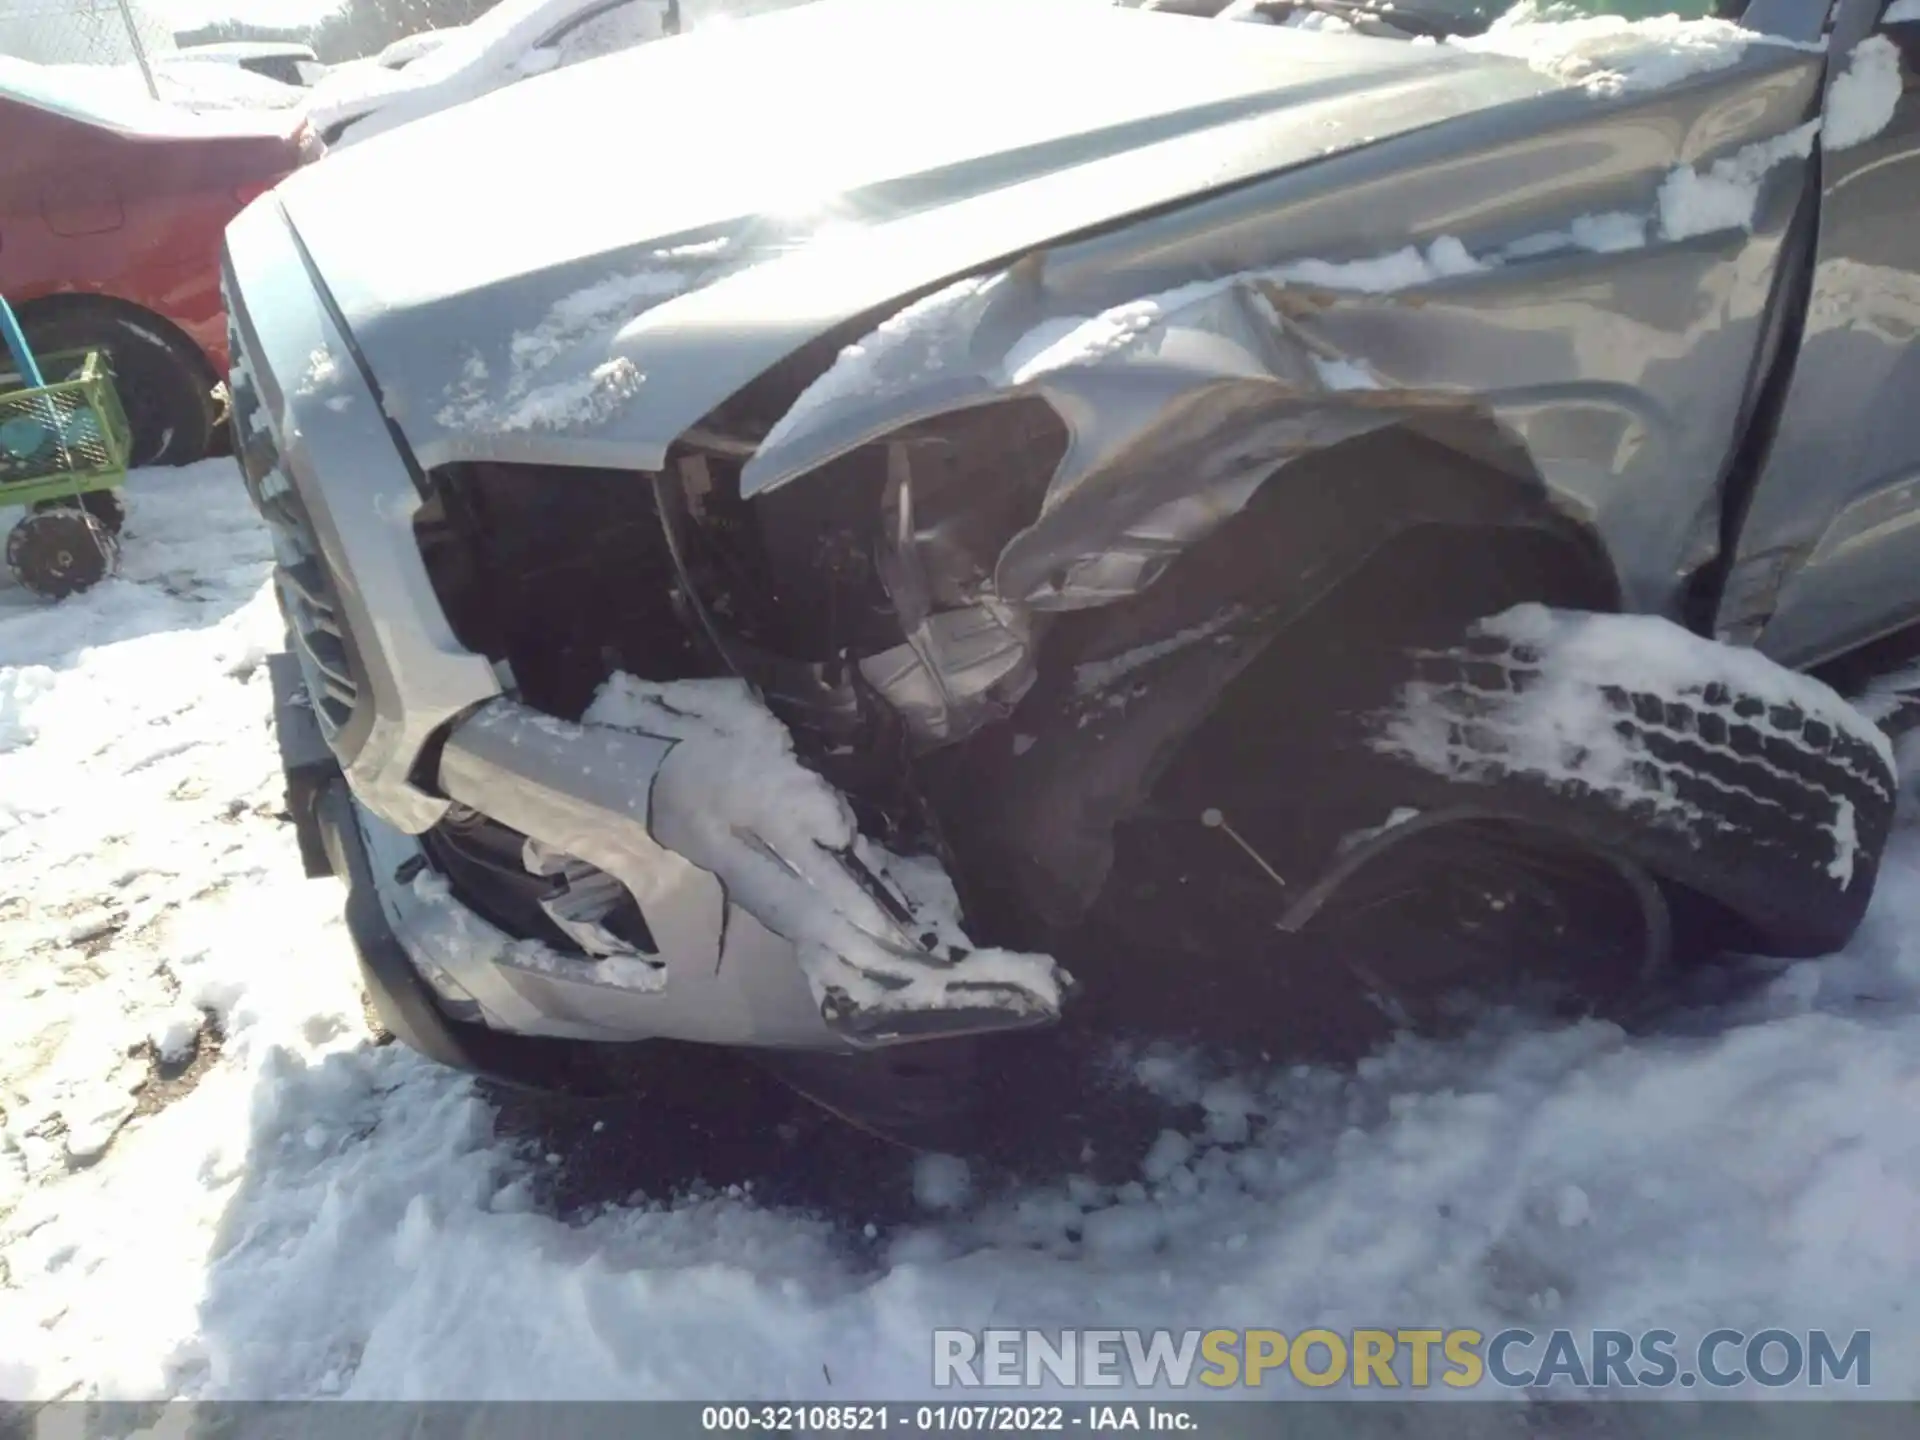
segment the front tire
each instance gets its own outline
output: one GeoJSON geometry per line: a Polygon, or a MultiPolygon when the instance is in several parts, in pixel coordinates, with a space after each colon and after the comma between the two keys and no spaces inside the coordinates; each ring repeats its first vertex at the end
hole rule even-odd
{"type": "Polygon", "coordinates": [[[1893,817],[1897,780],[1891,746],[1873,723],[1821,682],[1651,617],[1592,614],[1523,605],[1473,625],[1456,644],[1408,653],[1409,678],[1391,703],[1363,725],[1366,747],[1405,772],[1408,805],[1477,803],[1625,856],[1666,881],[1709,898],[1740,921],[1751,949],[1799,958],[1827,954],[1848,942],[1866,912],[1893,817]]]}

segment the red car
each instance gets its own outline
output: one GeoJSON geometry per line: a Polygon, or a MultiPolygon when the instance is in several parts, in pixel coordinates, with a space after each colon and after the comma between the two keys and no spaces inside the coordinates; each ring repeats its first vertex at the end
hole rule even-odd
{"type": "Polygon", "coordinates": [[[111,70],[82,87],[72,71],[0,58],[0,291],[15,308],[37,353],[96,348],[109,354],[133,434],[133,464],[184,464],[210,453],[221,423],[217,387],[229,365],[217,262],[225,226],[245,205],[320,151],[305,123],[281,111],[190,112],[110,88],[123,78],[111,70]]]}

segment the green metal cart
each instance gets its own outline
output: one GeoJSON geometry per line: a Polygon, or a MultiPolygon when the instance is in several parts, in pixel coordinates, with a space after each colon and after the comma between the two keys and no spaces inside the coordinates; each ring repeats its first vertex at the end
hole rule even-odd
{"type": "Polygon", "coordinates": [[[6,543],[7,567],[28,591],[55,600],[89,588],[118,569],[118,534],[124,510],[116,492],[126,477],[131,436],[106,357],[98,352],[47,357],[56,379],[44,375],[4,300],[0,298],[0,328],[14,363],[13,375],[0,379],[0,507],[24,506],[28,512],[9,531],[6,543]]]}

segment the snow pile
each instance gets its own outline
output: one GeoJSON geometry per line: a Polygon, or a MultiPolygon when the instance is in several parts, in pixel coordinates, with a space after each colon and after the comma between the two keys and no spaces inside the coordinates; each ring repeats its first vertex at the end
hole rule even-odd
{"type": "Polygon", "coordinates": [[[1540,21],[1531,7],[1522,6],[1504,15],[1480,36],[1451,38],[1448,43],[1458,48],[1524,60],[1533,69],[1597,95],[1610,96],[1670,87],[1692,76],[1727,68],[1737,63],[1758,36],[1730,21],[1711,19],[1684,20],[1674,14],[1632,21],[1619,15],[1540,21]]]}
{"type": "Polygon", "coordinates": [[[649,828],[659,841],[720,878],[732,898],[773,931],[794,942],[816,999],[872,1012],[1007,1005],[1023,1013],[1058,1014],[1064,977],[1049,957],[974,947],[960,928],[958,900],[945,871],[933,860],[897,856],[861,837],[846,798],[796,759],[791,735],[740,680],[709,680],[657,683],[618,673],[603,686],[582,719],[587,722],[677,741],[662,763],[651,793],[649,828]],[[892,889],[894,913],[880,901],[848,862],[853,858],[892,889]]]}
{"type": "Polygon", "coordinates": [[[0,1135],[0,1398],[931,1398],[932,1327],[1438,1324],[1676,1330],[1685,1344],[1717,1326],[1873,1329],[1873,1397],[1920,1399],[1920,1354],[1906,1344],[1920,1258],[1920,831],[1895,836],[1865,928],[1841,957],[1740,971],[1739,999],[1683,1009],[1653,1031],[1492,1015],[1458,1041],[1394,1043],[1348,1072],[1307,1066],[1226,1070],[1202,1054],[1158,1048],[1128,1055],[1119,1072],[1166,1103],[1164,1136],[1130,1175],[1098,1179],[1071,1166],[1015,1181],[978,1163],[898,1161],[901,1183],[939,1208],[910,1221],[778,1213],[741,1192],[609,1194],[588,1213],[550,1214],[541,1179],[561,1169],[516,1143],[470,1081],[367,1036],[335,883],[305,881],[284,822],[261,657],[280,635],[265,579],[270,553],[227,460],[134,479],[124,578],[52,607],[0,582],[0,721],[18,741],[0,760],[0,1135]],[[192,1083],[158,1080],[147,1045],[185,1041],[189,1010],[201,1018],[192,1083]],[[112,1122],[116,1089],[141,1111],[112,1122]]]}
{"type": "Polygon", "coordinates": [[[1828,94],[1823,133],[1823,148],[1834,152],[1855,146],[1880,134],[1892,120],[1904,90],[1900,49],[1884,35],[1874,35],[1861,42],[1849,55],[1847,69],[1834,80],[1828,94]]]}

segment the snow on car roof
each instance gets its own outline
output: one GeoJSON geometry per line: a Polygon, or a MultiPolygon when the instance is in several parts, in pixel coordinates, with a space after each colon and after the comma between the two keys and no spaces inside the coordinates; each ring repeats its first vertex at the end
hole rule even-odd
{"type": "MultiPolygon", "coordinates": [[[[204,62],[168,66],[155,75],[165,97],[157,100],[146,91],[144,79],[135,66],[44,65],[0,55],[0,95],[79,121],[137,135],[184,136],[281,133],[283,118],[276,107],[262,103],[263,88],[276,83],[248,75],[238,82],[223,73],[233,68],[204,62]]],[[[298,97],[295,87],[280,87],[298,97]]]]}

